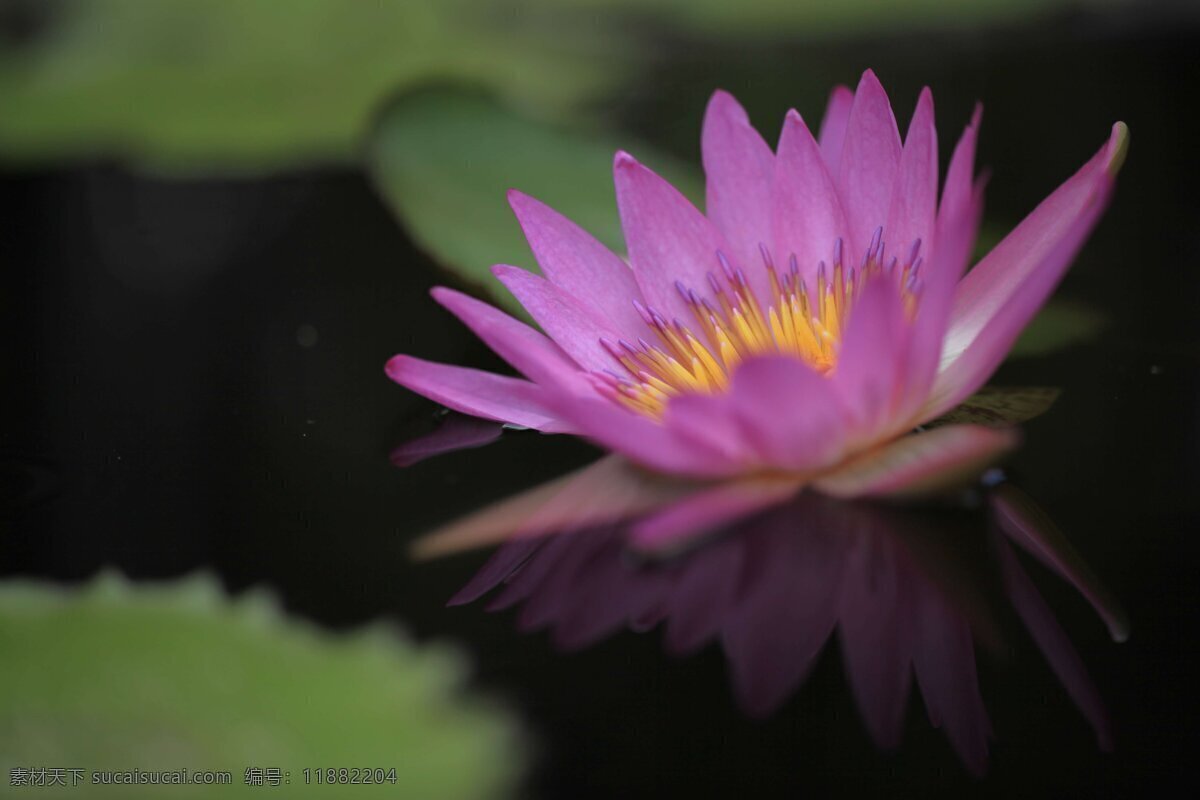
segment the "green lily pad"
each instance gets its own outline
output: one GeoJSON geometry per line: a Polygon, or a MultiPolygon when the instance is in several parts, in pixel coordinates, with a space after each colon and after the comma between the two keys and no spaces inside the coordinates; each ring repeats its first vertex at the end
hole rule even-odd
{"type": "MultiPolygon", "coordinates": [[[[262,171],[310,161],[351,160],[374,108],[390,93],[431,79],[479,83],[544,108],[560,108],[617,78],[622,72],[584,47],[572,48],[517,26],[486,23],[483,0],[377,0],[347,3],[340,0],[171,0],[67,0],[30,6],[38,21],[29,40],[0,49],[0,150],[9,158],[122,157],[159,170],[262,171]]],[[[599,41],[593,48],[614,58],[619,52],[599,41]]]]}
{"type": "Polygon", "coordinates": [[[486,96],[458,91],[429,90],[402,97],[382,114],[369,146],[368,165],[374,181],[417,243],[441,264],[472,285],[485,287],[513,310],[521,310],[488,271],[493,264],[506,263],[533,269],[537,266],[506,200],[506,189],[517,188],[559,210],[618,253],[624,251],[611,173],[614,152],[625,148],[694,200],[703,195],[698,171],[646,145],[603,135],[576,133],[518,115],[486,96]]]}
{"type": "Polygon", "coordinates": [[[106,576],[83,589],[69,591],[31,583],[11,583],[0,588],[0,758],[8,774],[0,777],[11,787],[21,771],[58,770],[67,786],[27,786],[38,797],[197,798],[244,796],[345,797],[491,798],[511,788],[519,768],[518,743],[507,714],[459,696],[463,667],[455,653],[439,648],[418,648],[381,627],[337,637],[284,618],[262,594],[228,602],[214,580],[197,578],[154,589],[106,576]],[[93,785],[94,772],[111,771],[229,772],[231,781],[223,785],[93,785]],[[349,786],[329,784],[327,770],[345,768],[384,782],[349,786]],[[81,770],[82,784],[73,788],[70,770],[81,770]],[[272,788],[270,770],[278,770],[279,788],[272,788]],[[265,775],[265,785],[246,784],[265,775]]]}

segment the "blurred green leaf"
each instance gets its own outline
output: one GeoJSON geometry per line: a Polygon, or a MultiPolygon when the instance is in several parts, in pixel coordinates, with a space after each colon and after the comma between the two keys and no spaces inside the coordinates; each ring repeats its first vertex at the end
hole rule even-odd
{"type": "Polygon", "coordinates": [[[1103,314],[1093,308],[1074,301],[1056,300],[1047,304],[1037,315],[1021,335],[1009,355],[1009,359],[1043,355],[1067,348],[1093,339],[1101,332],[1106,322],[1103,314]]]}
{"type": "Polygon", "coordinates": [[[458,697],[463,668],[454,653],[439,649],[417,649],[382,627],[338,637],[284,619],[263,595],[227,602],[216,582],[202,578],[151,589],[106,576],[79,592],[12,582],[0,589],[0,759],[6,772],[15,767],[83,768],[90,783],[92,770],[227,770],[233,773],[231,785],[30,787],[38,797],[219,798],[280,793],[287,797],[339,797],[491,798],[511,787],[519,766],[514,730],[504,714],[458,697]],[[305,785],[304,768],[395,768],[396,784],[341,786],[305,785]],[[247,767],[280,768],[288,775],[286,789],[245,785],[247,767]]]}
{"type": "Polygon", "coordinates": [[[500,262],[535,269],[533,257],[505,198],[506,189],[517,188],[558,209],[619,254],[624,250],[611,174],[613,156],[618,149],[626,149],[695,200],[703,194],[698,172],[671,157],[630,140],[574,133],[523,117],[478,94],[430,90],[401,98],[381,115],[369,145],[368,165],[375,182],[418,244],[442,264],[471,283],[494,292],[496,298],[521,313],[521,309],[490,274],[489,267],[500,262]]]}
{"type": "Polygon", "coordinates": [[[572,28],[561,32],[573,45],[497,12],[480,0],[374,0],[368,3],[326,0],[176,0],[67,0],[32,7],[42,20],[30,40],[0,51],[0,151],[9,157],[124,156],[157,169],[263,170],[311,160],[350,159],[374,108],[391,92],[433,78],[481,83],[543,109],[557,107],[617,77],[621,43],[572,28]]]}

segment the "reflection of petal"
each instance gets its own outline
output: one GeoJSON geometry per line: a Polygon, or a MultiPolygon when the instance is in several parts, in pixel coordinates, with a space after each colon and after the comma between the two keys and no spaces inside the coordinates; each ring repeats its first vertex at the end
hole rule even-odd
{"type": "MultiPolygon", "coordinates": [[[[899,745],[909,691],[915,677],[932,724],[942,729],[967,768],[977,775],[986,769],[991,726],[979,690],[974,638],[995,639],[994,623],[980,587],[992,585],[969,558],[986,559],[985,547],[963,550],[961,523],[983,521],[960,510],[922,513],[904,508],[837,501],[814,493],[802,493],[786,503],[755,514],[679,558],[636,559],[627,549],[634,520],[505,544],[452,602],[467,602],[502,586],[489,609],[517,607],[521,630],[547,629],[558,647],[575,650],[625,629],[644,631],[663,623],[665,648],[684,655],[718,639],[728,659],[733,690],[744,713],[759,718],[773,713],[801,685],[833,634],[838,631],[845,673],[866,727],[879,747],[899,745]]],[[[1110,737],[1099,699],[1078,658],[1002,539],[999,580],[1032,636],[1106,746],[1110,737]]]]}
{"type": "Polygon", "coordinates": [[[451,413],[432,432],[405,442],[393,449],[389,456],[391,463],[399,467],[408,467],[433,456],[482,446],[499,439],[503,431],[502,424],[481,418],[451,413]]]}
{"type": "Polygon", "coordinates": [[[1029,577],[1022,571],[1012,551],[1001,537],[996,537],[996,549],[1000,557],[1007,593],[1015,609],[1053,670],[1077,706],[1091,725],[1101,750],[1110,751],[1113,746],[1111,725],[1098,691],[1086,671],[1081,659],[1029,577]]]}
{"type": "Polygon", "coordinates": [[[1029,496],[1011,484],[1003,483],[995,488],[989,496],[995,519],[1002,531],[1013,541],[1075,587],[1093,607],[1107,626],[1113,639],[1118,642],[1124,642],[1129,636],[1129,621],[1124,611],[1053,522],[1029,496]]]}

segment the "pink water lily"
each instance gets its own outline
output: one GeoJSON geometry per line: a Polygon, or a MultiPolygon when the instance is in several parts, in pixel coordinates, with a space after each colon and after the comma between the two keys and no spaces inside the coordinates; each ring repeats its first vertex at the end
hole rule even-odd
{"type": "Polygon", "coordinates": [[[976,391],[997,368],[1023,328],[1052,292],[1107,204],[1127,143],[1127,129],[1118,122],[1097,154],[1046,199],[969,272],[967,268],[981,216],[984,181],[973,174],[979,109],[954,148],[939,200],[938,148],[931,91],[923,90],[903,141],[884,88],[869,70],[854,90],[835,88],[817,137],[795,110],[788,113],[775,151],[763,140],[733,96],[717,91],[708,105],[702,136],[708,211],[704,215],[663,179],[622,151],[613,161],[616,193],[629,264],[576,225],[537,200],[513,190],[508,197],[545,277],[505,264],[492,270],[540,326],[541,332],[476,299],[444,287],[432,294],[524,377],[510,377],[398,355],[386,364],[391,379],[459,412],[547,432],[579,434],[649,470],[709,485],[675,506],[657,523],[663,534],[809,486],[835,496],[896,494],[929,485],[945,474],[980,468],[1014,445],[1014,432],[966,425],[921,429],[976,391]]]}

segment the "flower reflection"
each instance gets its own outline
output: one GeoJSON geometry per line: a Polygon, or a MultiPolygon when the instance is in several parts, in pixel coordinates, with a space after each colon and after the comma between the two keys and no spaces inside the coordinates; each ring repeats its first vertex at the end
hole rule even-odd
{"type": "Polygon", "coordinates": [[[582,649],[626,628],[642,632],[661,625],[667,651],[687,654],[718,641],[728,660],[734,693],[744,712],[757,718],[773,713],[801,686],[818,657],[836,635],[849,687],[871,738],[882,748],[898,747],[914,677],[932,725],[942,728],[966,767],[977,775],[986,769],[991,728],[980,690],[975,661],[975,642],[995,648],[999,641],[996,606],[984,586],[997,585],[1093,729],[1102,748],[1111,747],[1111,732],[1099,696],[1073,647],[1013,553],[1009,538],[1039,552],[1094,603],[1119,639],[1126,629],[1121,615],[1056,531],[1037,527],[1033,504],[1014,488],[1003,484],[987,495],[994,524],[989,538],[962,536],[962,527],[980,522],[978,515],[957,507],[917,510],[844,502],[809,493],[746,520],[676,558],[647,560],[630,551],[624,525],[612,524],[538,539],[517,539],[503,545],[450,604],[470,603],[495,590],[489,610],[519,607],[518,624],[524,630],[548,629],[561,648],[582,649]],[[989,545],[991,554],[967,552],[971,542],[989,545]]]}

